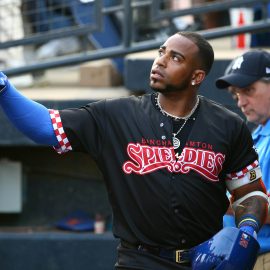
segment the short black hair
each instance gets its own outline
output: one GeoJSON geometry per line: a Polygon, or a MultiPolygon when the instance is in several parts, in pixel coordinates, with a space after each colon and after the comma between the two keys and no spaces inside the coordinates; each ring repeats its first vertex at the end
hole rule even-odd
{"type": "Polygon", "coordinates": [[[214,52],[212,47],[208,41],[202,36],[199,34],[195,32],[194,32],[185,31],[176,33],[187,38],[193,42],[195,44],[196,44],[199,50],[198,54],[202,67],[202,69],[206,72],[206,76],[208,74],[211,69],[212,65],[214,61],[214,52]]]}

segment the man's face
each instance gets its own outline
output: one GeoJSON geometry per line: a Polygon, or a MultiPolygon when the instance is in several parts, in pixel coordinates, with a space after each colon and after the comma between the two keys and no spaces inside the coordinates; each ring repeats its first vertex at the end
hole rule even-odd
{"type": "Polygon", "coordinates": [[[166,93],[164,92],[182,91],[190,87],[193,73],[197,67],[198,59],[198,47],[190,40],[178,34],[175,34],[169,38],[160,48],[158,51],[158,55],[154,61],[151,71],[150,76],[150,85],[152,89],[156,91],[166,93]]]}
{"type": "Polygon", "coordinates": [[[267,83],[262,81],[257,81],[249,86],[245,88],[239,88],[232,86],[229,87],[229,91],[233,96],[233,97],[237,102],[238,107],[240,108],[247,118],[248,121],[257,124],[265,124],[270,117],[270,82],[267,83]]]}

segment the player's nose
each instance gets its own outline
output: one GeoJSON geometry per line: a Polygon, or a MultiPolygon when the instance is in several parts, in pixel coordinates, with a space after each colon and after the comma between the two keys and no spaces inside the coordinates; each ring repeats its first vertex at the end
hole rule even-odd
{"type": "Polygon", "coordinates": [[[166,67],[167,65],[167,60],[168,62],[166,54],[164,54],[162,55],[157,57],[156,60],[156,65],[161,66],[162,66],[166,67]]]}

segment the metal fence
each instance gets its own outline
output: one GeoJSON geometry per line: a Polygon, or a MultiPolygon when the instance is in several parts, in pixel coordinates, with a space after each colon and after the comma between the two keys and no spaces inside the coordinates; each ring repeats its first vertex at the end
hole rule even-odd
{"type": "Polygon", "coordinates": [[[121,70],[121,57],[127,54],[154,49],[158,47],[167,37],[175,31],[189,29],[198,31],[208,39],[213,39],[247,32],[252,33],[270,31],[270,20],[267,12],[270,1],[262,0],[231,0],[206,2],[186,8],[176,9],[172,7],[172,0],[102,0],[1,0],[0,5],[0,63],[6,74],[10,76],[52,68],[78,64],[89,61],[105,58],[113,58],[121,70]],[[174,19],[189,16],[197,17],[212,12],[226,11],[234,7],[248,7],[253,8],[261,4],[262,15],[260,19],[250,24],[233,28],[229,23],[220,27],[205,29],[191,25],[182,29],[177,28],[174,19]],[[53,51],[53,46],[44,53],[44,45],[49,42],[55,44],[60,40],[64,41],[57,52],[53,51]],[[31,57],[20,56],[28,51],[32,51],[31,57]],[[17,49],[17,54],[10,55],[6,52],[17,49]],[[10,61],[10,65],[4,65],[5,57],[10,61]],[[15,62],[12,66],[12,57],[15,62]]]}

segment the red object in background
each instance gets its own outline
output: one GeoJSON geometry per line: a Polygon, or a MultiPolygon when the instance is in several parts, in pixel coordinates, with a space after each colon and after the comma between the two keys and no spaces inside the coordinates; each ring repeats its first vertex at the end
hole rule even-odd
{"type": "MultiPolygon", "coordinates": [[[[245,34],[239,34],[237,37],[237,48],[243,48],[247,47],[245,45],[245,34]]],[[[244,15],[242,11],[240,9],[238,24],[238,26],[243,26],[245,23],[244,19],[244,15]]]]}

